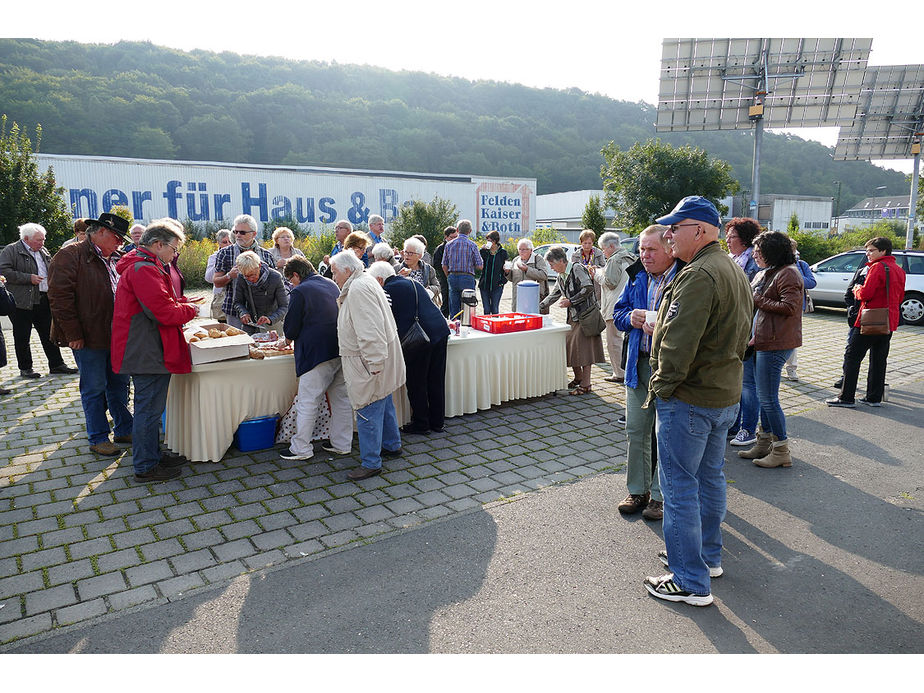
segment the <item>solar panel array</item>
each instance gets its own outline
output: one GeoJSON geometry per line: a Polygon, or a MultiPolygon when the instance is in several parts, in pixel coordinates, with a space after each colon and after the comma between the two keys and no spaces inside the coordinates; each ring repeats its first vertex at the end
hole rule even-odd
{"type": "Polygon", "coordinates": [[[852,123],[857,113],[858,99],[873,39],[815,38],[754,38],[690,39],[664,39],[656,130],[661,131],[748,129],[753,127],[749,112],[759,91],[763,105],[763,122],[766,127],[820,127],[852,123]]]}
{"type": "Polygon", "coordinates": [[[841,128],[835,151],[835,160],[903,159],[912,157],[912,144],[921,139],[915,134],[924,131],[924,65],[868,67],[861,89],[857,117],[851,126],[841,128]]]}

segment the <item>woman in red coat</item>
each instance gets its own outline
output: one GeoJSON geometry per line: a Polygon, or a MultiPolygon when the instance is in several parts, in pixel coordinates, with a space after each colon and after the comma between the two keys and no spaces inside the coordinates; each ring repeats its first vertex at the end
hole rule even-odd
{"type": "Polygon", "coordinates": [[[882,236],[868,240],[865,246],[869,269],[865,283],[854,287],[854,296],[862,303],[854,326],[860,328],[862,315],[865,310],[876,308],[889,308],[889,333],[880,335],[863,335],[859,329],[851,332],[844,360],[844,377],[840,396],[825,401],[827,405],[841,407],[855,407],[855,393],[861,364],[868,350],[870,355],[866,394],[859,402],[876,407],[881,406],[891,337],[899,323],[899,309],[904,295],[905,275],[892,256],[892,241],[882,236]]]}

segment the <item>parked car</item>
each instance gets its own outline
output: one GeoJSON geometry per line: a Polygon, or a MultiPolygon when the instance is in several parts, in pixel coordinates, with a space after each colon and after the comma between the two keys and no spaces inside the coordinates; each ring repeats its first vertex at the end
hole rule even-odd
{"type": "MultiPolygon", "coordinates": [[[[814,303],[824,306],[845,307],[844,296],[848,285],[857,268],[866,262],[865,250],[858,249],[836,255],[810,266],[817,280],[816,288],[807,290],[814,303]]],[[[892,252],[898,265],[906,272],[905,296],[900,309],[904,323],[912,325],[924,325],[924,251],[900,249],[892,252]]]]}
{"type": "MultiPolygon", "coordinates": [[[[550,244],[545,244],[535,247],[533,252],[544,258],[549,250],[550,249],[555,246],[561,246],[566,252],[568,259],[576,250],[580,250],[581,246],[577,244],[567,243],[554,243],[550,244]]],[[[558,274],[549,267],[547,274],[549,280],[553,281],[557,279],[558,274]]]]}
{"type": "Polygon", "coordinates": [[[620,244],[623,248],[636,256],[640,255],[638,251],[639,243],[639,239],[638,235],[633,237],[627,237],[621,240],[620,244]]]}

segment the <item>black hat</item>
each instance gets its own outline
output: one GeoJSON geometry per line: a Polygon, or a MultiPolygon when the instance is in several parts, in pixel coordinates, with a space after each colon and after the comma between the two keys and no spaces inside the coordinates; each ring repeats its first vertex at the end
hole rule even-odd
{"type": "Polygon", "coordinates": [[[109,213],[101,213],[98,219],[86,219],[87,224],[106,227],[122,237],[129,242],[131,242],[127,235],[129,227],[129,222],[121,216],[109,213]]]}

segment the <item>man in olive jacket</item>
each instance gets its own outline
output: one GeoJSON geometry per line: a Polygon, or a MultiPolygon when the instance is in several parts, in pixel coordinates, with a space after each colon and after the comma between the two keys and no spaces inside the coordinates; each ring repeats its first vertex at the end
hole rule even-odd
{"type": "Polygon", "coordinates": [[[701,196],[689,196],[680,201],[671,214],[656,220],[670,229],[663,235],[671,245],[674,257],[687,263],[666,290],[659,309],[652,340],[649,407],[653,400],[657,409],[660,487],[664,498],[663,532],[667,551],[659,555],[672,573],[645,579],[645,588],[655,597],[704,607],[712,603],[710,579],[722,575],[720,526],[726,512],[726,483],[723,471],[727,429],[734,423],[741,392],[742,362],[749,335],[754,303],[746,277],[717,243],[720,221],[716,206],[701,196]]]}

